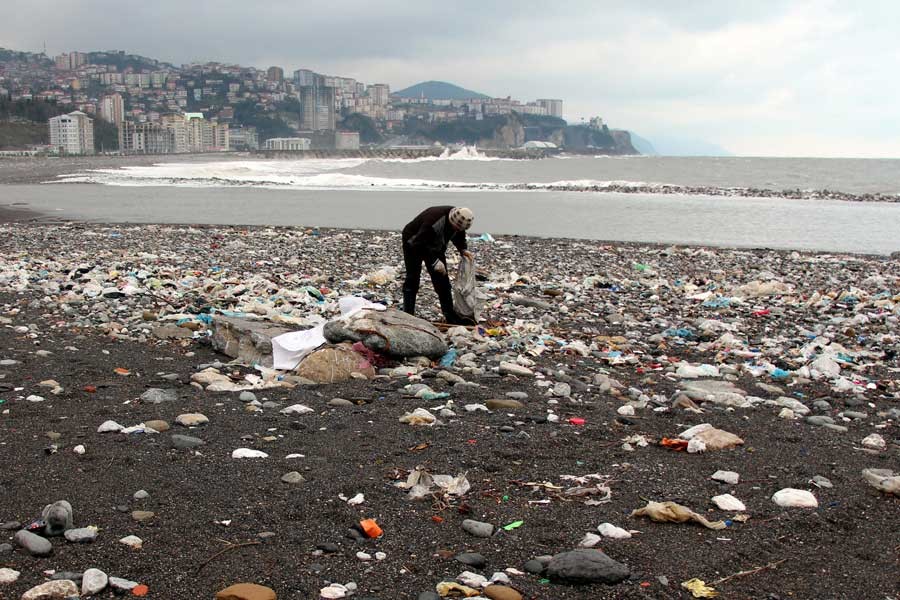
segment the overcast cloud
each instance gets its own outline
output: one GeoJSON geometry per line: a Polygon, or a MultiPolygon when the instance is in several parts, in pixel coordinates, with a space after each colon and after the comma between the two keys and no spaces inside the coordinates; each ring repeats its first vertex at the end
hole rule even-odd
{"type": "Polygon", "coordinates": [[[69,50],[120,49],[176,63],[217,60],[261,67],[280,65],[288,72],[300,67],[401,88],[428,79],[444,80],[494,96],[512,96],[523,100],[562,97],[570,122],[600,114],[612,127],[634,130],[652,141],[654,136],[701,138],[743,155],[856,156],[900,157],[900,43],[900,1],[739,1],[644,0],[630,3],[594,1],[535,2],[531,1],[381,2],[353,0],[330,2],[271,0],[263,3],[201,0],[182,1],[36,0],[6,11],[0,25],[0,46],[38,52],[45,41],[50,55],[69,50]]]}

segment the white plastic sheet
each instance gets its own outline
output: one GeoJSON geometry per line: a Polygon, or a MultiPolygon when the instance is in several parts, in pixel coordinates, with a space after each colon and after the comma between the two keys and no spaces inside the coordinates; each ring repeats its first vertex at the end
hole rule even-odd
{"type": "Polygon", "coordinates": [[[476,287],[474,259],[463,256],[460,260],[457,275],[452,287],[454,310],[462,317],[472,319],[477,322],[480,318],[480,313],[486,298],[476,287]]]}
{"type": "MultiPolygon", "coordinates": [[[[292,370],[309,354],[327,342],[324,336],[324,323],[310,329],[283,334],[272,339],[273,357],[273,367],[278,370],[292,370]]],[[[363,298],[352,296],[346,296],[339,299],[339,305],[342,319],[364,309],[385,310],[385,305],[369,302],[363,298]]]]}

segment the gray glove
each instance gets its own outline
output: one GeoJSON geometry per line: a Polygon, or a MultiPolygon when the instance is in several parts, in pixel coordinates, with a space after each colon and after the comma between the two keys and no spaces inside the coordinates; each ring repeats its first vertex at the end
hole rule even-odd
{"type": "Polygon", "coordinates": [[[443,275],[447,275],[446,265],[439,259],[434,262],[432,269],[437,273],[443,275]]]}

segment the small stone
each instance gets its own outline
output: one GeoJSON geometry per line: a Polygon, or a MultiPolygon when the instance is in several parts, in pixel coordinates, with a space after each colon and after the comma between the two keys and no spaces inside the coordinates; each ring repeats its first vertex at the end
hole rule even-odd
{"type": "Polygon", "coordinates": [[[732,471],[728,471],[718,470],[710,477],[714,480],[726,483],[732,485],[737,485],[739,481],[739,474],[732,471]]]}
{"type": "Polygon", "coordinates": [[[356,553],[356,556],[359,560],[364,561],[369,561],[373,558],[370,554],[360,551],[356,553]]]}
{"type": "Polygon", "coordinates": [[[712,497],[712,501],[720,510],[727,511],[742,511],[746,510],[746,505],[731,494],[723,494],[712,497]]]}
{"type": "Polygon", "coordinates": [[[426,591],[421,593],[417,596],[417,600],[441,600],[441,596],[435,592],[431,591],[426,591]]]}
{"type": "Polygon", "coordinates": [[[45,557],[50,555],[53,551],[53,547],[50,541],[40,536],[25,530],[21,530],[13,537],[16,544],[28,551],[32,556],[45,557]]]}
{"type": "Polygon", "coordinates": [[[610,523],[603,523],[598,526],[598,531],[602,536],[613,539],[629,539],[633,536],[630,532],[622,528],[616,526],[610,523]]]}
{"type": "Polygon", "coordinates": [[[74,453],[78,455],[83,455],[86,453],[86,449],[84,445],[78,445],[73,448],[73,453],[74,453]]]}
{"type": "Polygon", "coordinates": [[[522,595],[517,591],[511,587],[500,585],[489,585],[484,588],[484,595],[491,600],[522,600],[522,595]]]}
{"type": "Polygon", "coordinates": [[[56,580],[43,583],[28,590],[21,596],[21,600],[65,600],[73,596],[77,598],[80,594],[80,590],[76,583],[70,580],[56,580]]]}
{"type": "Polygon", "coordinates": [[[861,443],[864,448],[880,451],[885,450],[887,446],[885,439],[881,435],[874,433],[863,439],[861,443]]]}
{"type": "Polygon", "coordinates": [[[138,582],[131,581],[126,579],[115,577],[109,577],[109,587],[115,590],[126,592],[131,590],[139,585],[138,582]]]}
{"type": "Polygon", "coordinates": [[[484,403],[490,411],[503,410],[515,410],[523,408],[525,407],[520,401],[512,399],[489,399],[484,403]]]}
{"type": "Polygon", "coordinates": [[[215,597],[216,600],[276,600],[276,594],[271,588],[251,583],[239,583],[228,587],[218,592],[215,597]]]}
{"type": "Polygon", "coordinates": [[[625,565],[614,560],[601,551],[592,549],[579,549],[558,554],[552,558],[547,568],[548,577],[553,580],[569,584],[584,584],[597,583],[616,584],[628,578],[631,570],[625,565]]]}
{"type": "Polygon", "coordinates": [[[11,521],[0,524],[0,531],[14,531],[22,528],[22,524],[17,521],[11,521]]]}
{"type": "Polygon", "coordinates": [[[274,538],[277,534],[274,532],[269,531],[265,531],[257,534],[257,538],[264,542],[266,542],[274,538]]]}
{"type": "Polygon", "coordinates": [[[823,426],[827,424],[834,424],[834,420],[832,417],[825,415],[813,415],[815,416],[810,416],[805,419],[808,424],[818,426],[823,426]]]}
{"type": "Polygon", "coordinates": [[[178,400],[178,393],[173,389],[150,388],[140,395],[140,399],[141,401],[152,404],[158,404],[166,402],[174,402],[178,400]]]}
{"type": "Polygon", "coordinates": [[[338,552],[339,548],[337,544],[329,542],[324,543],[316,545],[318,549],[330,554],[338,552]]]}
{"type": "Polygon", "coordinates": [[[11,584],[17,581],[21,573],[12,569],[8,568],[0,568],[0,585],[11,584]]]}
{"type": "Polygon", "coordinates": [[[832,482],[828,479],[823,476],[817,475],[812,478],[811,483],[816,486],[820,488],[829,488],[829,489],[834,487],[832,482]]]}
{"type": "Polygon", "coordinates": [[[51,431],[45,433],[46,437],[52,441],[56,441],[60,439],[61,438],[61,434],[57,432],[51,431]]]}
{"type": "Polygon", "coordinates": [[[302,483],[306,480],[300,473],[296,471],[292,471],[285,474],[281,477],[281,481],[285,483],[294,485],[302,483]]]}
{"type": "Polygon", "coordinates": [[[506,397],[516,400],[523,401],[528,399],[528,394],[524,392],[516,391],[512,392],[506,392],[506,397]]]}
{"type": "Polygon", "coordinates": [[[132,511],[131,515],[132,519],[138,522],[147,522],[155,517],[155,513],[151,511],[135,510],[137,511],[132,511]]]}
{"type": "Polygon", "coordinates": [[[134,549],[138,549],[142,548],[142,540],[138,537],[133,535],[129,535],[120,539],[119,542],[134,549]]]}
{"type": "Polygon", "coordinates": [[[329,400],[327,404],[333,407],[351,407],[355,406],[353,402],[342,398],[334,398],[329,400]]]}
{"type": "Polygon", "coordinates": [[[239,400],[246,403],[249,402],[253,402],[257,400],[256,396],[253,392],[247,391],[242,391],[239,396],[239,400]]]}
{"type": "Polygon", "coordinates": [[[144,500],[149,498],[150,494],[146,491],[142,489],[140,490],[139,490],[133,494],[133,498],[136,500],[144,500]]]}
{"type": "Polygon", "coordinates": [[[486,560],[484,556],[478,553],[467,552],[459,554],[455,558],[455,560],[461,563],[474,568],[480,569],[484,567],[486,563],[486,560]]]}
{"type": "Polygon", "coordinates": [[[108,576],[102,571],[96,568],[92,568],[85,571],[82,578],[81,591],[82,596],[91,596],[97,594],[107,587],[108,583],[108,576]]]}
{"type": "Polygon", "coordinates": [[[12,545],[8,543],[4,543],[0,544],[0,555],[4,554],[11,553],[14,549],[12,545]]]}
{"type": "Polygon", "coordinates": [[[186,427],[193,427],[207,424],[209,420],[206,416],[200,413],[186,413],[178,416],[175,421],[176,423],[186,427]]]}
{"type": "Polygon", "coordinates": [[[171,437],[172,446],[177,449],[191,449],[205,444],[205,442],[199,438],[177,434],[173,434],[171,437]]]}
{"type": "Polygon", "coordinates": [[[163,420],[150,420],[145,422],[145,427],[153,430],[160,433],[167,432],[170,428],[170,424],[163,420]]]}
{"type": "Polygon", "coordinates": [[[79,572],[63,571],[57,571],[50,576],[50,580],[70,580],[74,582],[79,586],[83,578],[83,573],[79,572]]]}
{"type": "Polygon", "coordinates": [[[617,414],[624,416],[635,416],[635,410],[633,406],[627,404],[620,406],[617,410],[617,414]]]}
{"type": "Polygon", "coordinates": [[[503,375],[530,376],[534,375],[533,371],[526,367],[517,364],[503,361],[499,364],[499,373],[503,375]]]}
{"type": "Polygon", "coordinates": [[[92,543],[97,539],[98,531],[95,527],[87,527],[85,528],[80,528],[67,530],[63,536],[71,543],[92,543]]]}
{"type": "Polygon", "coordinates": [[[462,522],[462,529],[471,535],[482,538],[488,538],[493,534],[494,528],[493,524],[467,519],[462,522]]]}

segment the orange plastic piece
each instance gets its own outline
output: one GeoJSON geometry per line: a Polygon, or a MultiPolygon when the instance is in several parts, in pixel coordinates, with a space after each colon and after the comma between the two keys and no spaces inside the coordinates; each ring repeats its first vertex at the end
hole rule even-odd
{"type": "Polygon", "coordinates": [[[141,584],[134,587],[131,591],[132,595],[135,596],[141,597],[145,596],[149,593],[149,589],[147,585],[141,584]]]}
{"type": "Polygon", "coordinates": [[[677,439],[664,438],[660,441],[660,445],[671,449],[677,451],[683,451],[687,449],[689,442],[685,440],[677,439]]]}
{"type": "Polygon", "coordinates": [[[383,531],[378,525],[374,519],[366,519],[361,521],[360,520],[360,525],[365,533],[369,538],[375,538],[379,537],[383,535],[383,531]]]}
{"type": "Polygon", "coordinates": [[[441,523],[444,521],[443,517],[437,515],[433,515],[431,518],[433,522],[437,523],[441,523]]]}

